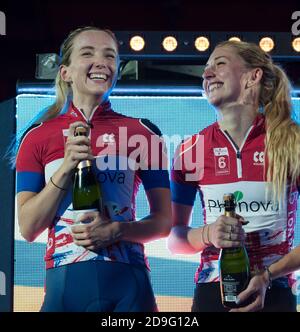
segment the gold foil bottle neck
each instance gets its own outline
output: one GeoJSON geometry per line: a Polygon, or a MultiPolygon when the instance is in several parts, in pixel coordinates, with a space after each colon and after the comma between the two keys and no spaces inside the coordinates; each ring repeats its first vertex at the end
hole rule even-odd
{"type": "Polygon", "coordinates": [[[223,199],[224,201],[235,200],[234,194],[230,193],[227,193],[223,195],[223,199]]]}
{"type": "Polygon", "coordinates": [[[85,160],[80,162],[79,163],[77,166],[78,169],[81,169],[86,167],[90,167],[92,166],[92,162],[89,160],[85,160]]]}

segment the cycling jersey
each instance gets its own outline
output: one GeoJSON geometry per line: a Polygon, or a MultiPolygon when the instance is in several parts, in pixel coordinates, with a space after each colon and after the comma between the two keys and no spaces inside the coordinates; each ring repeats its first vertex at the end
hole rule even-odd
{"type": "MultiPolygon", "coordinates": [[[[143,183],[145,190],[156,188],[169,188],[169,182],[168,171],[163,167],[166,157],[160,131],[149,120],[127,117],[111,110],[110,102],[106,102],[98,107],[89,118],[91,147],[95,159],[93,163],[93,167],[101,188],[105,213],[111,220],[120,222],[135,220],[135,204],[137,192],[140,184],[143,183]],[[157,149],[150,150],[155,143],[157,149]]],[[[67,138],[69,125],[76,121],[88,122],[84,114],[71,103],[66,113],[32,128],[25,134],[19,149],[16,165],[17,171],[17,192],[28,191],[37,193],[41,191],[51,177],[63,163],[65,142],[67,138]]],[[[144,248],[142,244],[125,241],[121,241],[100,250],[96,253],[74,244],[69,227],[74,223],[72,208],[72,186],[60,204],[53,222],[48,231],[48,240],[45,258],[47,269],[71,263],[89,260],[98,260],[113,261],[148,266],[147,260],[144,254],[144,248]]]]}
{"type": "MultiPolygon", "coordinates": [[[[197,191],[199,191],[203,210],[204,224],[212,224],[220,215],[224,214],[223,195],[230,192],[234,193],[237,204],[236,213],[242,216],[249,222],[244,228],[246,235],[245,243],[249,257],[252,272],[260,270],[276,261],[289,252],[293,244],[298,194],[297,187],[288,186],[286,199],[283,204],[275,204],[271,198],[271,192],[267,188],[264,164],[268,162],[264,159],[265,143],[265,117],[259,113],[248,132],[239,150],[228,133],[220,128],[217,122],[211,125],[195,135],[181,143],[174,157],[171,176],[172,200],[176,203],[193,206],[197,191]]],[[[195,276],[195,282],[200,283],[219,281],[218,261],[220,249],[211,246],[204,249],[200,254],[200,263],[195,276]]],[[[284,286],[293,286],[295,279],[292,274],[287,277],[276,279],[275,282],[284,286]]]]}

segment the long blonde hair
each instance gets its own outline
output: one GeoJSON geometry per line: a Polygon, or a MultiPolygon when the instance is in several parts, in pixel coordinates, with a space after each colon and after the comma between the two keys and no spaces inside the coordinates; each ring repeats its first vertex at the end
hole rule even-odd
{"type": "MultiPolygon", "coordinates": [[[[61,78],[60,72],[58,72],[56,76],[55,82],[56,98],[55,102],[49,107],[47,112],[44,115],[42,120],[48,120],[57,116],[67,101],[68,97],[70,97],[72,93],[70,83],[65,82],[61,78]]],[[[85,31],[89,31],[94,30],[99,31],[103,31],[110,35],[115,42],[117,48],[118,50],[118,43],[116,38],[114,34],[111,30],[105,29],[101,29],[96,27],[90,26],[84,26],[86,27],[78,28],[70,32],[69,34],[62,44],[60,50],[60,65],[70,66],[72,50],[73,52],[73,43],[75,38],[81,33],[85,31]]]]}
{"type": "Polygon", "coordinates": [[[300,175],[300,126],[292,119],[292,108],[290,88],[290,82],[285,73],[280,67],[273,63],[271,56],[265,52],[257,45],[252,43],[231,41],[226,41],[217,45],[217,47],[232,47],[244,61],[248,68],[261,68],[263,72],[259,97],[259,105],[263,108],[266,120],[266,129],[265,154],[268,158],[267,181],[272,182],[273,199],[279,201],[285,198],[285,189],[287,184],[295,185],[300,175]]]}
{"type": "MultiPolygon", "coordinates": [[[[71,98],[72,94],[72,90],[70,84],[62,80],[61,77],[60,72],[58,72],[55,81],[56,98],[54,103],[50,106],[42,110],[32,119],[19,131],[16,134],[6,152],[4,157],[8,159],[12,168],[15,168],[16,155],[22,139],[27,131],[32,126],[51,119],[59,115],[68,105],[68,98],[71,98]]],[[[69,34],[62,44],[60,50],[60,59],[61,57],[60,65],[64,65],[69,66],[70,64],[73,47],[74,40],[81,32],[93,30],[99,31],[103,31],[110,35],[115,42],[118,51],[118,42],[113,32],[107,29],[102,29],[97,27],[89,26],[84,27],[78,28],[70,32],[69,34]]],[[[119,65],[119,57],[117,57],[117,65],[119,65]]],[[[110,90],[114,87],[115,82],[114,81],[110,90]]]]}

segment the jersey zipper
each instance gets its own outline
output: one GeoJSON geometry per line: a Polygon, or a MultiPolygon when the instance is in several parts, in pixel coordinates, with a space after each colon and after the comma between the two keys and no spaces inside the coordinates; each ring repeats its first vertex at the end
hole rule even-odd
{"type": "Polygon", "coordinates": [[[242,143],[240,149],[230,135],[225,129],[224,132],[221,128],[221,130],[225,136],[229,141],[234,149],[236,154],[237,172],[237,176],[239,179],[242,178],[243,174],[242,165],[242,149],[251,131],[254,126],[251,126],[248,130],[242,143]]]}
{"type": "Polygon", "coordinates": [[[77,110],[81,113],[81,114],[84,119],[89,127],[90,127],[89,134],[89,138],[91,141],[91,134],[93,127],[93,125],[91,121],[95,112],[99,106],[98,106],[96,107],[95,107],[91,114],[91,115],[88,119],[85,115],[84,112],[80,109],[77,110]]]}

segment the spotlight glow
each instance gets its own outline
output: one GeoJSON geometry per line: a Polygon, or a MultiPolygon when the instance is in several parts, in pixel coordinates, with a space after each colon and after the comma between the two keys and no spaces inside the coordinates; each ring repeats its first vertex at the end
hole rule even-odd
{"type": "Polygon", "coordinates": [[[300,37],[296,37],[298,38],[293,39],[292,44],[292,48],[293,46],[294,51],[299,52],[300,52],[300,37]]]}
{"type": "Polygon", "coordinates": [[[241,42],[241,39],[238,37],[235,36],[231,37],[230,36],[229,41],[231,41],[241,42]]]}
{"type": "Polygon", "coordinates": [[[136,51],[140,51],[144,48],[145,44],[145,42],[143,38],[144,37],[139,36],[135,36],[130,39],[130,46],[132,50],[136,51]]]}
{"type": "Polygon", "coordinates": [[[205,36],[201,36],[197,38],[196,37],[195,43],[195,47],[197,50],[202,52],[207,50],[208,49],[210,44],[208,38],[204,37],[205,36]]]}
{"type": "Polygon", "coordinates": [[[265,37],[260,40],[259,45],[262,50],[266,52],[270,52],[274,48],[275,44],[272,38],[268,37],[265,37]]]}
{"type": "Polygon", "coordinates": [[[163,47],[166,51],[170,52],[174,51],[177,47],[178,44],[176,38],[172,36],[168,36],[163,39],[163,44],[162,42],[163,47]]]}

